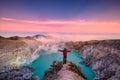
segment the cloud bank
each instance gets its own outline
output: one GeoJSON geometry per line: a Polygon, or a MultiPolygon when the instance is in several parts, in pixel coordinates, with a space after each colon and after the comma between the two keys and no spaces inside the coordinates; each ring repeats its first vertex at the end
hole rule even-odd
{"type": "Polygon", "coordinates": [[[100,21],[101,22],[97,21],[93,21],[81,20],[78,19],[74,20],[19,20],[12,18],[0,18],[0,31],[18,32],[56,32],[71,33],[94,33],[98,34],[96,33],[107,34],[120,34],[120,23],[118,22],[112,22],[102,21],[104,22],[100,21]]]}

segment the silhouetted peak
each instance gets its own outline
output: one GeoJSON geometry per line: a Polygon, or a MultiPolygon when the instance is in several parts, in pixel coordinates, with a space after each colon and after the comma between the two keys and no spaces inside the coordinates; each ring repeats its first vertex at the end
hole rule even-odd
{"type": "Polygon", "coordinates": [[[47,38],[48,39],[53,38],[53,37],[49,35],[45,35],[39,34],[38,35],[34,35],[33,38],[47,38]]]}

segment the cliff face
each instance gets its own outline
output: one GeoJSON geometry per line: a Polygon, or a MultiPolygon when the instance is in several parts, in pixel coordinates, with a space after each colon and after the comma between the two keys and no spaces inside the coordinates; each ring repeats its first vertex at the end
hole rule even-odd
{"type": "Polygon", "coordinates": [[[18,40],[26,43],[29,47],[31,51],[32,54],[39,46],[39,45],[43,44],[39,41],[38,41],[35,39],[29,36],[25,37],[21,37],[16,36],[12,37],[11,37],[7,39],[14,40],[18,40]]]}
{"type": "Polygon", "coordinates": [[[3,38],[4,37],[0,38],[0,65],[1,63],[0,67],[11,65],[18,65],[20,64],[15,61],[24,62],[24,60],[29,60],[31,59],[31,55],[39,45],[40,42],[38,42],[34,39],[30,37],[19,37],[15,36],[17,37],[3,38]]]}
{"type": "Polygon", "coordinates": [[[95,71],[96,75],[95,80],[120,80],[120,74],[119,76],[120,72],[120,40],[105,40],[97,41],[93,40],[95,41],[81,42],[72,42],[66,43],[66,47],[67,46],[72,49],[75,49],[79,51],[81,55],[84,59],[81,63],[85,64],[86,65],[91,66],[94,71],[95,71]]]}
{"type": "Polygon", "coordinates": [[[86,80],[87,78],[82,74],[81,69],[74,64],[75,63],[68,62],[65,64],[64,64],[61,62],[53,62],[53,66],[52,64],[50,70],[46,71],[45,75],[44,76],[43,80],[86,80]]]}

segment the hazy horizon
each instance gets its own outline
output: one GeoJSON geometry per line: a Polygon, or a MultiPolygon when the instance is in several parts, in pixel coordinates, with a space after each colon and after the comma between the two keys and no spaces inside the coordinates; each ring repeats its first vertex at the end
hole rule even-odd
{"type": "Polygon", "coordinates": [[[120,0],[90,0],[92,1],[86,0],[23,0],[0,0],[0,13],[1,11],[0,18],[0,35],[3,36],[25,36],[40,34],[49,34],[60,35],[61,38],[65,38],[79,40],[91,40],[98,39],[96,40],[107,39],[120,39],[120,9],[120,0]]]}
{"type": "Polygon", "coordinates": [[[119,34],[113,34],[115,35],[111,34],[104,34],[104,37],[103,34],[88,34],[90,33],[77,34],[63,33],[49,33],[35,32],[21,32],[23,33],[17,32],[6,32],[8,33],[4,32],[0,32],[0,36],[7,37],[18,36],[22,37],[31,36],[31,37],[35,35],[48,35],[56,38],[60,40],[67,41],[85,41],[94,40],[98,40],[113,39],[120,39],[120,38],[119,34]]]}

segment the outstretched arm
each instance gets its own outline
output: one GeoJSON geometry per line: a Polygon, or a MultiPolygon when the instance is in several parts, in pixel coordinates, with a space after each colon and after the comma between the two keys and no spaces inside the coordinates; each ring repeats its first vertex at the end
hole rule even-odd
{"type": "Polygon", "coordinates": [[[58,50],[59,52],[63,52],[63,50],[58,50]]]}
{"type": "Polygon", "coordinates": [[[67,52],[71,52],[69,49],[67,52]]]}

